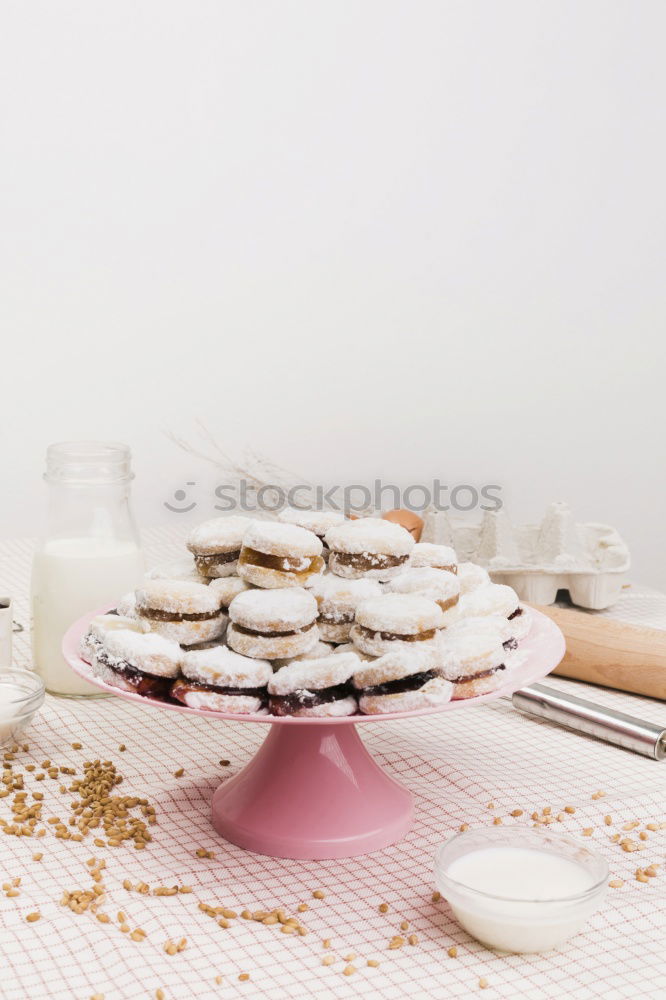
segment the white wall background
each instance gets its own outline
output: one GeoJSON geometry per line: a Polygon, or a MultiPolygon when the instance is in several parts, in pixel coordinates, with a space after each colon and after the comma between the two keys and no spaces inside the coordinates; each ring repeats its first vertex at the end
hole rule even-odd
{"type": "Polygon", "coordinates": [[[135,450],[137,507],[143,524],[169,517],[162,504],[186,480],[204,477],[204,467],[176,450],[163,435],[165,427],[193,437],[195,418],[202,417],[232,453],[248,444],[314,479],[500,482],[516,517],[536,517],[550,498],[568,499],[580,517],[615,522],[633,548],[636,578],[666,587],[664,432],[665,113],[664,4],[659,0],[486,0],[234,0],[4,0],[0,6],[1,363],[2,535],[32,534],[42,499],[39,480],[45,446],[53,440],[84,436],[127,440],[135,450]]]}

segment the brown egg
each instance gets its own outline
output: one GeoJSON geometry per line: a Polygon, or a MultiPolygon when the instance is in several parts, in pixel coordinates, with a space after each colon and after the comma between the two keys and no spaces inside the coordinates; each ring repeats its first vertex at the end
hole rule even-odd
{"type": "Polygon", "coordinates": [[[416,542],[419,542],[424,525],[423,519],[413,512],[403,509],[395,509],[381,515],[386,520],[399,524],[412,534],[416,542]]]}

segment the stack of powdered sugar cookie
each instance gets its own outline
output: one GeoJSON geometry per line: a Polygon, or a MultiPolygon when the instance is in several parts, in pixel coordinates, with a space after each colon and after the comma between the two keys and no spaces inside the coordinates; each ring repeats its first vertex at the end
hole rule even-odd
{"type": "Polygon", "coordinates": [[[81,654],[101,680],[123,690],[221,713],[291,715],[327,717],[404,712],[442,705],[452,699],[472,698],[499,689],[520,655],[519,644],[529,631],[529,616],[510,587],[493,584],[483,567],[458,561],[453,548],[417,542],[403,526],[381,518],[345,519],[340,513],[288,509],[274,522],[235,516],[215,518],[197,526],[188,537],[189,560],[151,571],[137,591],[122,598],[114,612],[93,618],[81,645],[81,654]]]}

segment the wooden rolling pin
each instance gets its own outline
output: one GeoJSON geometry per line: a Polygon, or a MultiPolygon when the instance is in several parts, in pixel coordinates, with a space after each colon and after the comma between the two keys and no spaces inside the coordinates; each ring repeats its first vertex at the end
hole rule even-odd
{"type": "Polygon", "coordinates": [[[562,631],[566,640],[566,655],[553,673],[629,692],[666,700],[666,631],[652,628],[628,624],[581,611],[555,606],[534,606],[540,611],[552,619],[562,631]]]}

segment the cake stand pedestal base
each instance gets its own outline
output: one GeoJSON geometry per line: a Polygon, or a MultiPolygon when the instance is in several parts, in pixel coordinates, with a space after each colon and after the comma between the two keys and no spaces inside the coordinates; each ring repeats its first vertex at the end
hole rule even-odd
{"type": "Polygon", "coordinates": [[[382,770],[364,746],[354,725],[327,724],[321,718],[316,725],[274,725],[256,754],[241,772],[218,787],[212,801],[212,823],[217,832],[229,841],[249,851],[276,857],[299,859],[331,859],[355,856],[381,849],[401,839],[410,828],[413,816],[412,794],[382,770]]]}

